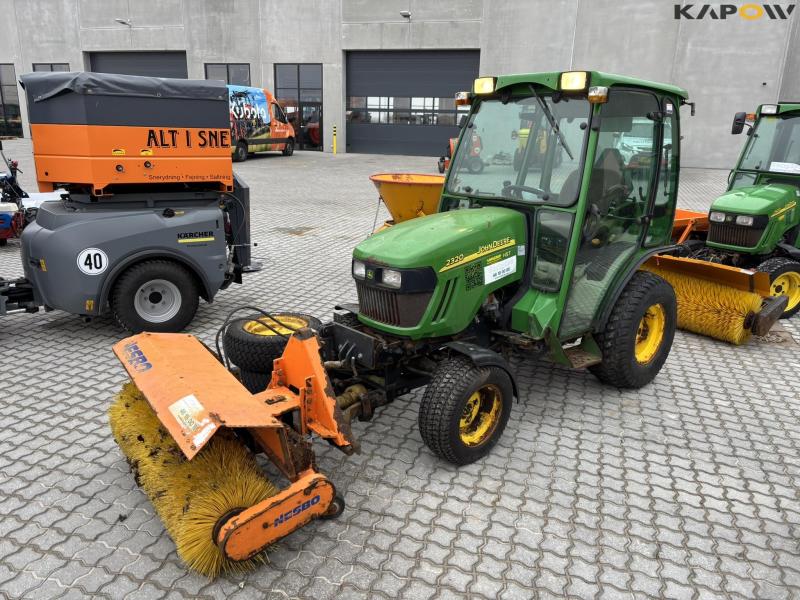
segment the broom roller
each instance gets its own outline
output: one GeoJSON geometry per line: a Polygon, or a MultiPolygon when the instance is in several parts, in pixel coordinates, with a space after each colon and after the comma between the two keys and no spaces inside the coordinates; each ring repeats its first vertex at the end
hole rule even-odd
{"type": "Polygon", "coordinates": [[[182,334],[141,334],[118,343],[113,349],[134,381],[125,385],[108,411],[113,436],[130,464],[139,486],[151,501],[184,562],[192,569],[211,577],[223,572],[242,572],[264,561],[264,552],[273,543],[315,519],[336,516],[344,509],[332,483],[316,469],[308,434],[315,433],[350,453],[355,449],[348,422],[344,419],[339,403],[366,390],[354,388],[338,399],[329,395],[330,385],[320,359],[318,340],[308,329],[291,337],[282,358],[278,359],[268,389],[254,396],[194,337],[182,334]],[[241,442],[236,432],[247,429],[249,441],[265,454],[291,483],[280,490],[265,476],[253,453],[241,442]],[[298,420],[280,418],[288,413],[300,414],[298,429],[285,423],[298,420]]]}

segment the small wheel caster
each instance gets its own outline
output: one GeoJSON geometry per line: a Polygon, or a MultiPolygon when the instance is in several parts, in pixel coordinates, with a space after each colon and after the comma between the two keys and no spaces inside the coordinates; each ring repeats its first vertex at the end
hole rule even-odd
{"type": "Polygon", "coordinates": [[[321,519],[328,520],[336,518],[340,516],[344,512],[345,508],[345,502],[344,498],[340,494],[336,494],[330,504],[327,511],[322,515],[320,517],[321,519]]]}

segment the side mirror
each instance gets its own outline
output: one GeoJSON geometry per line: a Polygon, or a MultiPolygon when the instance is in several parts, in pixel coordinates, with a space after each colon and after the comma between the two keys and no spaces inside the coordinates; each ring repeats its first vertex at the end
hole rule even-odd
{"type": "Polygon", "coordinates": [[[736,135],[741,134],[743,130],[746,123],[747,113],[745,112],[737,112],[734,116],[733,122],[731,130],[731,134],[736,135]]]}

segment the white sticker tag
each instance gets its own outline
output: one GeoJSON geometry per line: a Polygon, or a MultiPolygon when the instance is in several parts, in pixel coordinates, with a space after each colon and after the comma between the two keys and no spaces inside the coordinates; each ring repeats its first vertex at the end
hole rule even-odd
{"type": "Polygon", "coordinates": [[[485,284],[491,283],[511,274],[513,274],[516,270],[516,263],[517,259],[514,255],[510,257],[493,264],[484,267],[484,276],[485,284]]]}
{"type": "Polygon", "coordinates": [[[523,256],[526,254],[526,250],[525,245],[518,245],[517,248],[517,255],[519,256],[523,256]]]}
{"type": "Polygon", "coordinates": [[[800,164],[793,163],[787,162],[771,162],[769,170],[775,172],[795,174],[800,174],[800,164]]]}
{"type": "Polygon", "coordinates": [[[103,250],[96,248],[88,248],[83,250],[78,254],[77,261],[77,265],[80,271],[87,275],[98,275],[103,273],[107,269],[109,261],[107,255],[103,250]]]}
{"type": "Polygon", "coordinates": [[[180,399],[169,406],[169,410],[184,431],[190,434],[194,434],[200,430],[203,426],[210,423],[210,419],[205,414],[205,409],[192,393],[180,399]]]}

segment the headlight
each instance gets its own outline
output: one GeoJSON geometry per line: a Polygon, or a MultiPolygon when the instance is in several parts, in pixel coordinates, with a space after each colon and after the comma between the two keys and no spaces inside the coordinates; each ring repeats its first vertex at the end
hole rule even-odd
{"type": "Polygon", "coordinates": [[[402,276],[401,272],[395,270],[389,269],[384,269],[382,273],[382,283],[390,287],[397,288],[401,288],[402,276]]]}
{"type": "Polygon", "coordinates": [[[742,215],[737,216],[735,221],[737,225],[746,226],[752,226],[754,221],[753,216],[742,215]]]}
{"type": "Polygon", "coordinates": [[[725,221],[725,217],[726,217],[725,213],[721,212],[717,212],[715,211],[710,213],[709,217],[710,221],[719,223],[725,221]]]}
{"type": "Polygon", "coordinates": [[[366,275],[366,266],[364,262],[358,261],[353,261],[353,276],[360,279],[364,279],[366,275]]]}

